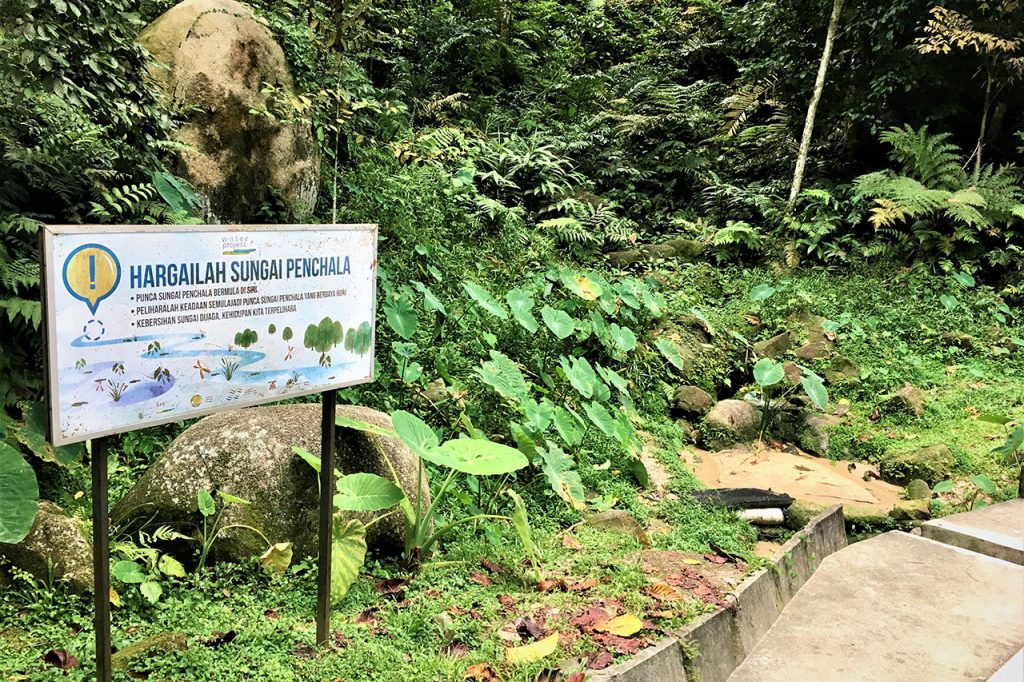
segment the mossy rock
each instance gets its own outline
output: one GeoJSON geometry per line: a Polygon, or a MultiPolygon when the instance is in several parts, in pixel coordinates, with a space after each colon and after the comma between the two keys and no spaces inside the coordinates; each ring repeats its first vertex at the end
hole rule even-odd
{"type": "Polygon", "coordinates": [[[53,577],[64,582],[71,592],[85,592],[93,588],[92,546],[80,521],[69,515],[57,505],[48,501],[40,501],[36,517],[28,534],[19,544],[0,544],[0,554],[14,566],[31,574],[41,581],[49,581],[53,577]]]}
{"type": "MultiPolygon", "coordinates": [[[[318,478],[312,467],[292,452],[297,445],[318,456],[321,448],[321,407],[312,403],[251,408],[221,413],[203,419],[178,436],[111,511],[112,522],[122,525],[141,520],[187,528],[200,522],[196,497],[199,489],[223,491],[250,501],[251,505],[227,504],[221,518],[222,527],[239,524],[255,527],[271,542],[292,542],[295,559],[316,555],[318,531],[318,478]]],[[[338,428],[336,466],[342,475],[367,471],[391,479],[387,459],[393,464],[402,486],[411,499],[415,499],[418,460],[398,438],[338,428]]],[[[232,528],[220,533],[214,547],[216,558],[238,560],[260,554],[267,548],[262,538],[245,528],[232,528]]],[[[404,548],[406,522],[403,514],[393,513],[368,528],[367,546],[383,553],[400,553],[404,548]]],[[[336,414],[390,428],[388,415],[358,406],[340,406],[336,414]]],[[[379,513],[345,513],[367,523],[379,513]]],[[[421,491],[424,507],[429,506],[429,488],[424,484],[421,491]]]]}
{"type": "Polygon", "coordinates": [[[956,459],[949,447],[943,444],[940,444],[897,453],[887,453],[880,463],[880,471],[884,480],[900,485],[905,485],[913,479],[921,479],[929,485],[933,485],[949,477],[956,465],[956,459]]]}
{"type": "Polygon", "coordinates": [[[717,403],[707,415],[701,425],[700,432],[702,442],[711,449],[721,449],[739,443],[748,443],[758,436],[760,424],[760,413],[754,405],[743,400],[724,400],[717,403]]]}
{"type": "Polygon", "coordinates": [[[308,123],[288,123],[266,116],[249,113],[268,108],[270,95],[263,91],[266,84],[277,87],[286,98],[296,94],[283,50],[251,8],[233,0],[184,0],[160,16],[139,35],[139,41],[154,57],[151,76],[162,89],[169,106],[183,113],[184,121],[174,133],[175,140],[189,146],[178,151],[175,171],[187,178],[205,199],[216,219],[239,223],[256,218],[262,206],[276,196],[312,212],[319,192],[320,151],[308,123]]]}
{"type": "Polygon", "coordinates": [[[156,654],[160,654],[177,651],[184,651],[188,648],[186,632],[168,632],[153,635],[126,646],[111,655],[111,669],[115,671],[128,671],[132,669],[132,663],[141,658],[149,658],[156,654]]]}
{"type": "Polygon", "coordinates": [[[713,407],[715,403],[715,398],[707,392],[699,387],[691,385],[685,385],[677,388],[674,394],[673,409],[683,415],[700,417],[706,415],[713,407]]]}

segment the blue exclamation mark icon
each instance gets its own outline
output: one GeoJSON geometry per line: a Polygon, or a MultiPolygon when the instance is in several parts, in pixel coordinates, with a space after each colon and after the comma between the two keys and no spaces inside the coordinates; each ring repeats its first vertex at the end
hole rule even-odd
{"type": "Polygon", "coordinates": [[[89,255],[89,267],[90,287],[91,291],[96,289],[96,259],[95,255],[89,255]]]}

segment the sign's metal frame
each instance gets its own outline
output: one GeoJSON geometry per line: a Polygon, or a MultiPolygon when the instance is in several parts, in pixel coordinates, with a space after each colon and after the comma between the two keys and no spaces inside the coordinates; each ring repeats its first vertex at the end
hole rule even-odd
{"type": "MultiPolygon", "coordinates": [[[[277,402],[281,398],[269,398],[221,407],[207,408],[158,420],[140,422],[132,427],[88,434],[87,438],[54,440],[54,424],[59,423],[58,407],[53,399],[58,369],[56,348],[48,335],[56,328],[55,309],[55,273],[45,257],[52,251],[54,237],[63,234],[105,234],[191,232],[284,232],[307,231],[372,231],[376,236],[378,227],[372,224],[346,225],[195,225],[177,226],[143,225],[44,226],[40,233],[41,295],[45,342],[44,365],[48,438],[55,447],[91,439],[90,458],[92,482],[93,565],[94,571],[94,619],[96,650],[96,679],[100,682],[111,682],[111,629],[108,494],[108,436],[225,411],[277,402]]],[[[321,470],[319,474],[319,517],[316,640],[320,646],[328,643],[330,632],[330,608],[334,471],[335,465],[337,389],[374,381],[372,361],[369,376],[303,392],[289,393],[288,398],[320,393],[322,397],[321,434],[321,470]]],[[[376,350],[376,275],[371,290],[371,349],[376,350]]],[[[373,264],[377,259],[377,239],[373,239],[373,264]]]]}
{"type": "MultiPolygon", "coordinates": [[[[52,250],[54,236],[69,234],[122,234],[216,232],[376,231],[378,226],[371,224],[338,225],[193,225],[171,226],[151,225],[43,226],[42,254],[49,254],[52,250]]],[[[52,445],[59,446],[126,432],[210,415],[227,408],[223,407],[202,408],[165,417],[141,421],[132,429],[114,429],[90,433],[82,438],[63,439],[55,427],[59,422],[59,406],[57,400],[50,400],[47,412],[52,445]]],[[[59,273],[47,269],[44,263],[41,281],[44,291],[43,316],[47,331],[55,328],[55,299],[59,273]]],[[[366,377],[308,390],[289,392],[287,398],[300,397],[348,387],[374,381],[373,368],[375,363],[370,363],[370,374],[366,377]]],[[[58,368],[56,345],[48,343],[46,357],[46,396],[56,395],[53,389],[56,385],[58,368]]],[[[284,398],[260,399],[232,403],[231,408],[245,408],[276,402],[284,398]]],[[[375,347],[376,335],[376,320],[374,315],[371,319],[371,348],[375,347]]],[[[376,310],[376,278],[374,278],[371,299],[376,310]]],[[[376,240],[374,240],[373,262],[376,262],[376,240]]]]}

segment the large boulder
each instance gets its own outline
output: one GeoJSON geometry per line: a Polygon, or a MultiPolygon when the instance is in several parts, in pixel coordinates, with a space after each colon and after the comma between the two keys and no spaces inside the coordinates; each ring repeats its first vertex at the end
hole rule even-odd
{"type": "Polygon", "coordinates": [[[783,410],[778,413],[773,424],[775,432],[782,440],[795,444],[805,451],[816,455],[825,456],[829,454],[829,444],[831,433],[843,422],[840,418],[832,415],[819,413],[808,408],[795,410],[783,410]]]}
{"type": "Polygon", "coordinates": [[[93,584],[92,547],[80,521],[69,515],[57,505],[47,501],[40,501],[36,517],[29,533],[19,544],[0,544],[0,556],[4,557],[13,565],[43,581],[49,581],[53,577],[64,582],[72,592],[82,592],[92,589],[93,584]]]}
{"type": "MultiPolygon", "coordinates": [[[[111,519],[120,525],[152,518],[154,523],[193,527],[198,523],[197,492],[201,489],[222,491],[249,501],[249,505],[227,504],[220,525],[244,524],[258,529],[271,543],[292,542],[296,558],[316,555],[318,528],[318,478],[312,467],[292,452],[297,445],[318,456],[320,451],[321,407],[315,403],[253,408],[221,413],[203,419],[178,436],[124,497],[112,508],[111,519]]],[[[336,468],[342,475],[368,471],[391,479],[388,459],[394,467],[404,490],[414,500],[418,467],[417,459],[398,438],[338,428],[336,468]]],[[[262,553],[267,546],[257,534],[242,528],[231,528],[219,536],[213,552],[220,558],[239,559],[262,553]]],[[[367,529],[368,547],[383,552],[398,552],[404,548],[405,516],[395,512],[367,529]]],[[[391,427],[388,415],[358,406],[339,406],[336,414],[387,428],[391,427]]],[[[424,483],[420,492],[425,506],[429,504],[429,487],[424,483]]],[[[351,514],[365,522],[380,514],[351,514]]]]}
{"type": "Polygon", "coordinates": [[[271,84],[285,100],[294,96],[294,85],[282,50],[270,32],[249,7],[233,0],[184,0],[160,16],[141,33],[138,40],[157,60],[150,72],[173,107],[184,115],[185,123],[175,132],[175,139],[190,147],[178,153],[178,173],[188,179],[209,203],[211,218],[238,223],[253,220],[264,203],[275,195],[312,212],[319,188],[319,150],[308,123],[288,123],[266,115],[249,113],[269,109],[270,95],[263,92],[264,84],[271,84]]]}
{"type": "Polygon", "coordinates": [[[956,459],[949,447],[943,444],[938,444],[908,451],[886,454],[880,463],[880,471],[884,479],[895,484],[904,485],[915,479],[920,479],[932,486],[948,477],[956,466],[956,459]]]}
{"type": "Polygon", "coordinates": [[[747,443],[758,437],[761,416],[757,408],[747,401],[731,399],[719,401],[706,416],[701,429],[702,439],[707,446],[716,449],[724,448],[737,443],[747,443]]]}

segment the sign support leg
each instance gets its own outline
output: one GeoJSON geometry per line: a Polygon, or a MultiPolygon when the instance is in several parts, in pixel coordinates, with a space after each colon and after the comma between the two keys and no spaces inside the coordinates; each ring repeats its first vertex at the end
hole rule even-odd
{"type": "Polygon", "coordinates": [[[322,423],[319,484],[320,492],[318,562],[316,630],[316,640],[318,645],[327,644],[330,634],[330,607],[333,519],[333,500],[335,459],[336,409],[336,390],[330,390],[322,393],[322,423]]]}
{"type": "Polygon", "coordinates": [[[93,558],[95,611],[94,620],[96,655],[96,679],[100,682],[109,682],[111,678],[111,639],[109,549],[108,484],[107,437],[93,439],[91,455],[92,484],[93,558]]]}

